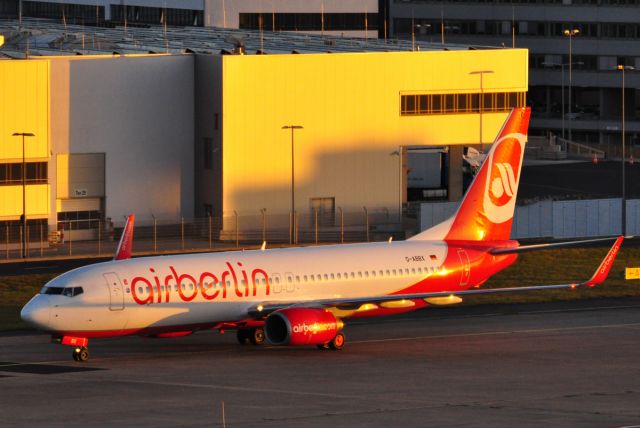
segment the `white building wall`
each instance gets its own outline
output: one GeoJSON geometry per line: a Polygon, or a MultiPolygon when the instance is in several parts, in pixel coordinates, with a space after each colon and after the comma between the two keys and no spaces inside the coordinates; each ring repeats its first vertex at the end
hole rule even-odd
{"type": "MultiPolygon", "coordinates": [[[[192,56],[142,56],[111,58],[64,57],[51,59],[51,115],[52,157],[60,153],[106,153],[105,179],[106,203],[106,216],[118,220],[133,212],[142,221],[150,220],[152,214],[160,218],[192,217],[194,204],[193,142],[194,138],[194,60],[192,56]]],[[[50,182],[55,182],[55,177],[50,177],[50,182]]]]}
{"type": "MultiPolygon", "coordinates": [[[[228,28],[239,28],[239,13],[262,13],[266,14],[277,13],[378,13],[378,0],[372,0],[247,0],[204,0],[205,4],[204,22],[206,26],[228,28]]],[[[350,36],[355,34],[360,35],[363,31],[344,33],[350,36]]]]}

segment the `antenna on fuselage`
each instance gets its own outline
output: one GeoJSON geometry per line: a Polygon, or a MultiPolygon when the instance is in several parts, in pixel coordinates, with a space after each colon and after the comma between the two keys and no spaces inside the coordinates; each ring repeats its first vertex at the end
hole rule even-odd
{"type": "Polygon", "coordinates": [[[263,241],[261,247],[261,251],[264,251],[266,249],[267,241],[263,241]]]}
{"type": "Polygon", "coordinates": [[[391,243],[393,239],[393,236],[390,236],[388,240],[388,243],[391,243]]]}

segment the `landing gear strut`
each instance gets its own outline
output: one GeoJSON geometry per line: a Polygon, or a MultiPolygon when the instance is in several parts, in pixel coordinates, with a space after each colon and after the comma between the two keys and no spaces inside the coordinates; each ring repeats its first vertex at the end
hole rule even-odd
{"type": "Polygon", "coordinates": [[[248,342],[254,345],[262,345],[265,341],[265,336],[264,329],[260,327],[256,327],[254,328],[245,328],[237,330],[237,338],[239,343],[244,345],[248,342]]]}
{"type": "Polygon", "coordinates": [[[334,338],[330,342],[323,344],[321,344],[317,345],[318,349],[322,349],[341,350],[343,349],[346,339],[346,338],[343,332],[338,332],[334,338]]]}
{"type": "Polygon", "coordinates": [[[89,352],[87,347],[75,347],[72,354],[74,360],[80,362],[84,362],[88,361],[89,357],[89,352]]]}

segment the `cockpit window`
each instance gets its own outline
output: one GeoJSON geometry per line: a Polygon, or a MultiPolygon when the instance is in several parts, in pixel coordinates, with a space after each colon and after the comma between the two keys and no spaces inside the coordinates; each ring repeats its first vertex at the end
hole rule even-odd
{"type": "Polygon", "coordinates": [[[63,288],[59,287],[48,287],[44,286],[40,293],[50,295],[63,295],[69,297],[73,297],[83,293],[83,287],[67,287],[63,288]]]}

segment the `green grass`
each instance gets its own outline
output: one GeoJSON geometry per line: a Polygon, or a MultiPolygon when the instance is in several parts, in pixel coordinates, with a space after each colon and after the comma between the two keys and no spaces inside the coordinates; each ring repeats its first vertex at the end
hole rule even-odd
{"type": "Polygon", "coordinates": [[[37,274],[39,275],[29,275],[0,277],[0,330],[11,330],[29,328],[21,320],[19,314],[21,309],[40,289],[44,284],[56,275],[37,274]]]}
{"type": "MultiPolygon", "coordinates": [[[[490,279],[484,286],[489,288],[567,283],[587,280],[593,273],[609,249],[604,248],[569,249],[523,253],[514,265],[490,279]]],[[[640,280],[625,281],[623,268],[640,266],[640,247],[625,248],[624,244],[604,285],[592,288],[571,290],[536,292],[516,294],[473,296],[465,298],[465,304],[521,303],[596,298],[621,298],[635,296],[640,296],[640,280]]],[[[20,320],[19,313],[21,308],[46,282],[56,275],[39,275],[0,277],[0,331],[29,328],[20,320]]]]}

